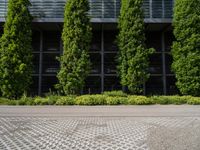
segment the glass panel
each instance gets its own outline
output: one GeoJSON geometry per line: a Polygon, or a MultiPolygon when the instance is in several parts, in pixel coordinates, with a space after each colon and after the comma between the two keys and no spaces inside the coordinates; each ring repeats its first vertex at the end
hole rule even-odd
{"type": "Polygon", "coordinates": [[[168,18],[172,18],[173,10],[173,0],[164,0],[164,4],[165,16],[163,17],[168,18]]]}
{"type": "Polygon", "coordinates": [[[55,86],[54,88],[55,84],[57,84],[57,82],[58,82],[56,77],[54,76],[42,76],[42,93],[47,93],[51,91],[55,91],[55,86]]]}
{"type": "Polygon", "coordinates": [[[167,93],[168,95],[179,94],[179,92],[175,84],[176,82],[176,78],[173,76],[167,76],[166,81],[167,86],[166,84],[167,88],[167,93]]]}
{"type": "Polygon", "coordinates": [[[33,31],[32,34],[32,43],[33,51],[40,51],[40,32],[38,31],[33,31]]]}
{"type": "Polygon", "coordinates": [[[48,74],[56,74],[59,69],[59,61],[55,58],[59,56],[59,54],[50,53],[48,54],[43,54],[43,73],[48,74]]]}
{"type": "Polygon", "coordinates": [[[38,91],[39,85],[38,87],[39,77],[37,76],[33,76],[32,79],[32,84],[30,85],[30,89],[28,93],[31,95],[29,96],[33,96],[38,95],[38,91]]]}
{"type": "Polygon", "coordinates": [[[162,4],[162,0],[152,0],[152,17],[155,18],[162,18],[162,10],[163,12],[162,4]]]}
{"type": "Polygon", "coordinates": [[[101,51],[101,31],[93,31],[92,39],[90,51],[101,51]]]}
{"type": "Polygon", "coordinates": [[[166,54],[165,56],[166,66],[166,73],[169,74],[173,74],[171,67],[173,60],[172,56],[170,54],[166,54]]]}
{"type": "Polygon", "coordinates": [[[90,93],[88,94],[93,93],[101,93],[101,78],[98,76],[90,76],[86,79],[86,83],[83,91],[84,94],[87,94],[90,93]]]}
{"type": "Polygon", "coordinates": [[[152,74],[162,74],[163,70],[162,72],[162,54],[152,54],[154,55],[150,56],[150,63],[149,72],[152,74]]]}
{"type": "Polygon", "coordinates": [[[116,61],[117,54],[115,53],[108,53],[104,54],[104,73],[107,74],[116,74],[117,72],[116,66],[117,64],[117,59],[116,61]]]}
{"type": "Polygon", "coordinates": [[[96,54],[93,53],[91,54],[90,55],[90,60],[92,65],[91,66],[91,74],[100,74],[101,72],[101,54],[95,53],[96,54]]]}
{"type": "Polygon", "coordinates": [[[151,76],[147,82],[146,85],[146,91],[147,95],[151,95],[155,94],[157,95],[159,94],[163,94],[163,80],[162,76],[151,76]]]}
{"type": "Polygon", "coordinates": [[[115,18],[116,17],[115,14],[115,0],[111,0],[107,1],[109,0],[104,0],[104,18],[115,18]]]}
{"type": "Polygon", "coordinates": [[[60,49],[60,38],[61,36],[59,32],[53,31],[48,31],[43,33],[45,34],[43,35],[44,37],[43,50],[46,51],[52,51],[50,52],[54,51],[52,52],[58,51],[59,53],[60,49]]]}
{"type": "Polygon", "coordinates": [[[115,41],[116,41],[117,31],[105,31],[104,34],[104,47],[105,51],[117,51],[118,50],[117,45],[115,41]]]}
{"type": "Polygon", "coordinates": [[[161,33],[157,32],[147,32],[146,35],[146,43],[148,48],[153,48],[157,51],[162,51],[162,44],[161,37],[161,33]]]}
{"type": "Polygon", "coordinates": [[[120,81],[119,78],[118,78],[115,76],[106,76],[104,79],[104,91],[120,90],[122,90],[122,88],[119,82],[120,81]]]}
{"type": "Polygon", "coordinates": [[[173,35],[172,30],[171,32],[167,32],[164,34],[165,44],[165,51],[170,52],[171,51],[171,47],[173,42],[175,39],[173,35]]]}
{"type": "Polygon", "coordinates": [[[38,74],[39,72],[39,65],[40,61],[39,63],[40,58],[40,54],[38,53],[34,53],[33,56],[33,72],[34,74],[38,74]]]}

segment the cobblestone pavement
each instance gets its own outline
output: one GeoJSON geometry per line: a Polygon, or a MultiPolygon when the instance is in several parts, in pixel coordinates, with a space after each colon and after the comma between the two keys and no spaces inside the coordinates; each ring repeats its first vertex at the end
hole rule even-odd
{"type": "MultiPolygon", "coordinates": [[[[200,150],[200,117],[196,116],[197,117],[187,116],[183,117],[174,115],[169,117],[166,116],[162,117],[156,116],[150,117],[124,116],[116,116],[109,114],[106,116],[91,116],[85,116],[80,114],[76,116],[61,116],[60,114],[57,116],[47,116],[41,113],[34,116],[30,113],[27,117],[21,114],[4,114],[4,110],[0,108],[0,114],[3,114],[0,118],[0,150],[31,150],[29,149],[38,150],[42,149],[53,150],[61,149],[66,150],[150,150],[200,150]]],[[[13,109],[12,107],[5,109],[13,109]]],[[[123,107],[124,110],[127,107],[123,107]]]]}

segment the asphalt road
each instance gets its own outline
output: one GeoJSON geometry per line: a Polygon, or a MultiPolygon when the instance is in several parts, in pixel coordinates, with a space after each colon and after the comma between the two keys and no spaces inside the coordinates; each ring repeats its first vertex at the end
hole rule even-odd
{"type": "Polygon", "coordinates": [[[53,150],[57,149],[72,150],[149,150],[200,150],[200,106],[194,106],[184,105],[178,106],[170,105],[166,106],[155,105],[151,106],[96,106],[92,107],[66,106],[63,107],[49,106],[26,107],[0,106],[0,150],[7,150],[14,149],[19,150],[42,149],[53,150]]]}

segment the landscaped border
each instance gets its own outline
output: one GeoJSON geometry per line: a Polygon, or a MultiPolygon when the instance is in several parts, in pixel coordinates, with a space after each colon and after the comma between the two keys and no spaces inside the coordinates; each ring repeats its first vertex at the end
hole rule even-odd
{"type": "Polygon", "coordinates": [[[17,100],[11,100],[3,98],[0,98],[0,105],[86,105],[90,106],[95,105],[150,105],[159,104],[163,105],[172,104],[178,105],[185,104],[196,105],[200,105],[200,97],[186,96],[177,96],[179,95],[171,96],[145,96],[129,95],[120,91],[114,91],[110,92],[105,92],[102,94],[91,95],[73,96],[75,95],[65,96],[51,95],[44,97],[31,97],[23,96],[21,99],[17,100]]]}

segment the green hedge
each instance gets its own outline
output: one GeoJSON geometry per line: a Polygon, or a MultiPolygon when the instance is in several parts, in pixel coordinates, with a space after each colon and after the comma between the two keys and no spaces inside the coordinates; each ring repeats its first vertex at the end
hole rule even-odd
{"type": "Polygon", "coordinates": [[[89,95],[75,96],[73,95],[65,96],[49,95],[45,97],[34,97],[34,98],[23,96],[21,99],[17,100],[11,100],[4,98],[0,98],[0,105],[86,105],[90,106],[95,105],[148,105],[159,104],[163,105],[172,104],[179,105],[183,104],[196,105],[200,105],[200,97],[184,96],[151,96],[149,97],[145,96],[129,95],[124,93],[120,91],[115,91],[111,92],[106,92],[102,94],[93,95],[89,95]]]}

